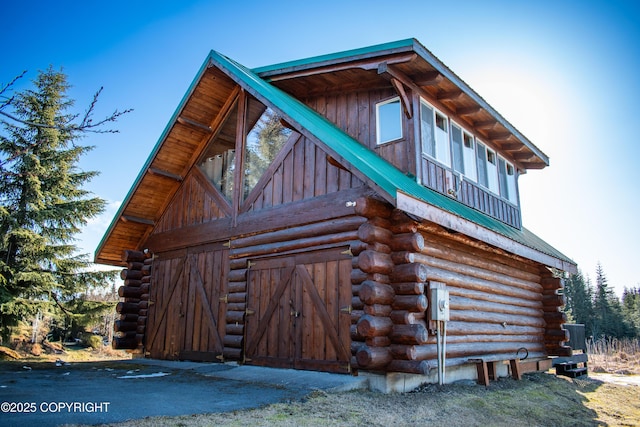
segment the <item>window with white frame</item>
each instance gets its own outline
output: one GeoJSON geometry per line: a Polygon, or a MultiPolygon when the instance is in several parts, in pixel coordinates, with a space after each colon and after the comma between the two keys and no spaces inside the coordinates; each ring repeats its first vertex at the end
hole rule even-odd
{"type": "Polygon", "coordinates": [[[461,173],[467,178],[476,182],[477,179],[476,164],[475,145],[473,136],[464,130],[459,126],[452,122],[451,125],[451,140],[453,160],[453,166],[454,170],[461,173]]]}
{"type": "Polygon", "coordinates": [[[381,144],[402,138],[402,121],[401,106],[399,96],[386,101],[376,104],[376,126],[377,144],[381,144]]]}
{"type": "Polygon", "coordinates": [[[478,183],[487,188],[494,193],[499,194],[498,173],[497,160],[495,151],[490,149],[480,142],[476,142],[477,149],[476,154],[477,152],[478,179],[478,183]]]}
{"type": "Polygon", "coordinates": [[[516,178],[514,166],[501,157],[498,157],[498,167],[500,186],[500,192],[503,197],[508,200],[512,203],[517,204],[516,178]]]}
{"type": "Polygon", "coordinates": [[[451,166],[451,156],[449,138],[449,128],[448,117],[438,111],[421,99],[420,111],[421,131],[421,141],[423,154],[427,155],[448,166],[451,166]]]}

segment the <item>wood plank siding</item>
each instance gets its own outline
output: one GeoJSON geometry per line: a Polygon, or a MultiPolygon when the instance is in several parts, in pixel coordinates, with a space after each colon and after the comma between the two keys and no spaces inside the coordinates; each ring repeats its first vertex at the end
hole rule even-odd
{"type": "Polygon", "coordinates": [[[430,188],[455,199],[463,203],[516,228],[522,228],[521,220],[520,209],[515,205],[484,188],[468,180],[460,180],[460,177],[438,163],[428,158],[422,157],[422,183],[430,188]]]}
{"type": "Polygon", "coordinates": [[[306,104],[324,116],[353,138],[374,151],[394,165],[400,170],[415,174],[416,169],[413,161],[411,161],[413,147],[410,130],[411,123],[405,120],[403,122],[403,138],[395,141],[379,145],[376,144],[376,117],[375,104],[383,100],[396,96],[395,92],[390,88],[368,91],[358,91],[336,94],[328,94],[319,97],[306,99],[306,104]]]}

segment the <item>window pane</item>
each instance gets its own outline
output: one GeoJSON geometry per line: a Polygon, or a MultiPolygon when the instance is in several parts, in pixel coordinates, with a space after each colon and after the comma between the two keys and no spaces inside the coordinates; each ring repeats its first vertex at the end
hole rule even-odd
{"type": "Polygon", "coordinates": [[[474,142],[473,137],[469,134],[465,133],[463,134],[464,140],[463,156],[464,160],[465,176],[473,181],[477,181],[476,160],[476,156],[474,146],[474,142]]]}
{"type": "Polygon", "coordinates": [[[487,175],[488,187],[493,193],[499,194],[498,171],[495,152],[487,149],[487,175]]]}
{"type": "Polygon", "coordinates": [[[441,162],[447,165],[447,166],[451,166],[451,160],[449,144],[449,138],[448,131],[447,118],[440,114],[436,113],[436,129],[435,133],[436,147],[436,158],[441,162]]]}
{"type": "Polygon", "coordinates": [[[275,112],[258,101],[252,98],[249,103],[247,111],[247,126],[251,126],[246,136],[246,140],[244,166],[244,196],[245,198],[256,185],[262,176],[290,136],[292,131],[284,126],[281,121],[281,117],[275,112]]]}
{"type": "Polygon", "coordinates": [[[452,147],[453,159],[453,166],[454,170],[465,174],[465,169],[463,153],[463,134],[462,129],[452,123],[451,134],[452,147]]]}
{"type": "Polygon", "coordinates": [[[486,152],[486,148],[481,144],[477,144],[477,155],[478,177],[478,183],[484,186],[484,187],[488,187],[487,166],[486,152]]]}
{"type": "Polygon", "coordinates": [[[399,99],[388,102],[377,104],[377,142],[378,144],[402,138],[402,126],[401,107],[399,99]]]}
{"type": "Polygon", "coordinates": [[[499,183],[500,189],[500,193],[504,198],[509,199],[509,190],[507,180],[507,174],[506,161],[499,157],[498,161],[499,183]]]}
{"type": "Polygon", "coordinates": [[[512,165],[507,163],[507,183],[509,195],[509,199],[512,203],[517,204],[518,202],[516,187],[516,179],[515,170],[512,165]]]}
{"type": "Polygon", "coordinates": [[[433,124],[433,110],[427,105],[422,102],[420,107],[421,115],[421,132],[422,152],[425,154],[435,158],[435,142],[433,124]]]}
{"type": "Polygon", "coordinates": [[[201,170],[218,190],[230,201],[232,200],[234,178],[235,166],[235,148],[236,134],[237,112],[237,106],[234,106],[228,117],[215,138],[206,149],[199,164],[201,170]]]}

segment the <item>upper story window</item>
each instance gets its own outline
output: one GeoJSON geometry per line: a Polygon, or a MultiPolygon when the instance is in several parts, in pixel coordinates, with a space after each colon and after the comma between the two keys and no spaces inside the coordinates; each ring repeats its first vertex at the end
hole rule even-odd
{"type": "Polygon", "coordinates": [[[451,155],[449,141],[449,122],[448,117],[438,111],[421,99],[420,110],[421,138],[422,151],[423,153],[450,167],[451,165],[451,155]]]}
{"type": "Polygon", "coordinates": [[[503,197],[507,199],[512,203],[517,204],[517,198],[516,182],[515,171],[514,166],[509,163],[500,156],[498,159],[498,169],[500,185],[500,193],[503,197]]]}
{"type": "Polygon", "coordinates": [[[244,197],[246,198],[265,172],[292,133],[292,130],[284,126],[280,116],[273,110],[251,96],[248,103],[247,112],[247,128],[245,148],[244,169],[244,197]]]}
{"type": "Polygon", "coordinates": [[[494,193],[499,194],[498,175],[496,152],[490,149],[480,142],[477,142],[477,147],[476,154],[478,170],[478,183],[487,188],[494,193]]]}
{"type": "Polygon", "coordinates": [[[222,193],[229,202],[232,200],[235,169],[235,148],[236,144],[235,137],[236,133],[238,109],[236,104],[233,108],[216,136],[209,144],[201,158],[199,166],[202,171],[216,188],[222,193]]]}
{"type": "Polygon", "coordinates": [[[461,173],[467,178],[475,182],[477,179],[475,145],[474,138],[471,134],[464,130],[459,126],[452,122],[451,125],[451,139],[453,163],[453,167],[455,171],[461,173]]]}
{"type": "Polygon", "coordinates": [[[402,124],[401,105],[399,97],[397,97],[386,101],[376,104],[376,108],[377,144],[381,144],[402,138],[402,124]]]}

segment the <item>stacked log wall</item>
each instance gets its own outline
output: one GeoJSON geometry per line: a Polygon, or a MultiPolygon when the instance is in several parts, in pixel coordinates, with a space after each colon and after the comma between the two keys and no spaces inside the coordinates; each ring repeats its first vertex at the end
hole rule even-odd
{"type": "Polygon", "coordinates": [[[357,201],[356,212],[368,219],[358,231],[359,241],[352,245],[353,261],[352,281],[354,297],[352,319],[352,352],[354,365],[362,369],[425,374],[437,366],[437,347],[434,322],[427,316],[429,282],[445,282],[450,296],[450,320],[447,324],[446,365],[451,366],[469,363],[469,359],[508,360],[527,357],[532,359],[567,353],[567,347],[563,346],[566,336],[560,326],[566,321],[560,309],[564,302],[558,292],[562,285],[561,280],[554,277],[550,270],[539,264],[428,222],[418,222],[382,202],[371,199],[357,201]]]}
{"type": "Polygon", "coordinates": [[[390,363],[388,370],[393,371],[422,374],[427,374],[430,369],[428,362],[417,357],[416,348],[425,344],[429,341],[429,328],[427,315],[428,301],[426,293],[427,289],[427,270],[423,264],[419,262],[418,254],[424,249],[425,243],[424,238],[418,231],[417,224],[401,212],[396,210],[392,216],[392,230],[394,234],[391,247],[395,267],[390,279],[396,294],[392,307],[391,317],[394,323],[391,348],[394,360],[390,363]]]}
{"type": "Polygon", "coordinates": [[[558,293],[563,289],[564,284],[561,278],[557,277],[548,268],[541,268],[541,282],[543,289],[543,306],[545,322],[545,346],[548,353],[553,356],[572,356],[572,348],[566,344],[569,340],[568,332],[561,327],[567,320],[566,315],[560,310],[565,303],[564,295],[558,293]]]}
{"type": "Polygon", "coordinates": [[[138,251],[128,250],[123,253],[122,261],[127,264],[127,268],[122,270],[120,276],[124,283],[117,291],[121,300],[115,308],[119,316],[114,323],[114,337],[112,343],[113,349],[124,349],[136,353],[142,353],[146,328],[146,322],[149,305],[153,303],[149,301],[149,291],[151,284],[151,271],[153,259],[149,253],[138,251]]]}
{"type": "MultiPolygon", "coordinates": [[[[548,270],[536,263],[479,242],[457,233],[453,233],[435,224],[421,223],[419,227],[425,241],[425,247],[415,255],[415,260],[425,266],[428,280],[446,283],[450,297],[450,320],[447,324],[447,341],[446,354],[448,366],[467,363],[471,358],[483,358],[487,360],[503,360],[526,357],[541,358],[548,356],[548,322],[554,315],[547,315],[549,305],[544,298],[545,289],[543,272],[548,270]]],[[[416,360],[433,360],[437,358],[435,336],[431,335],[426,343],[414,347],[416,360]]]]}
{"type": "Polygon", "coordinates": [[[392,212],[390,205],[378,200],[364,197],[356,201],[355,212],[367,220],[359,226],[357,235],[358,241],[351,244],[351,251],[353,256],[351,277],[353,298],[352,303],[352,365],[357,368],[372,370],[384,370],[393,359],[390,346],[393,323],[391,319],[392,305],[396,294],[390,283],[390,276],[394,266],[390,246],[393,235],[389,219],[392,212]]]}

